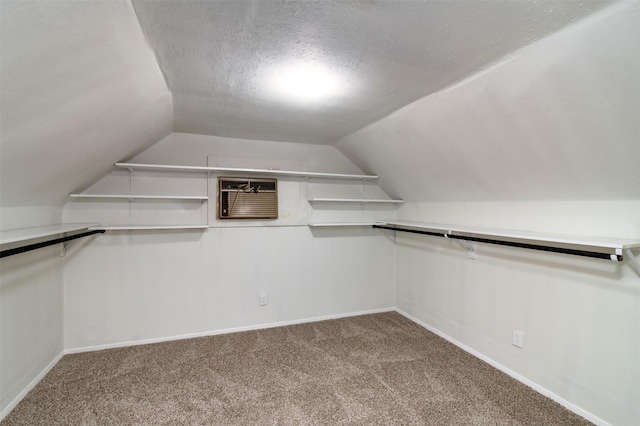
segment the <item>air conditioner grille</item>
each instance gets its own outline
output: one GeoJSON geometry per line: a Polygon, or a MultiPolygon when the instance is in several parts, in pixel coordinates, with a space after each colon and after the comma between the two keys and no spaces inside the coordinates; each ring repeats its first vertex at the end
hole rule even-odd
{"type": "Polygon", "coordinates": [[[277,191],[277,179],[229,178],[219,178],[218,219],[276,219],[278,216],[277,191]]]}

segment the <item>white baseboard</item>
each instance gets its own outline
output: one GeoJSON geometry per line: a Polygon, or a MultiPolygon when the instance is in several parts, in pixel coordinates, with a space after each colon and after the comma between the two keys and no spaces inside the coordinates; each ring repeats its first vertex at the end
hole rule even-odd
{"type": "Polygon", "coordinates": [[[17,394],[15,398],[0,412],[0,422],[8,415],[27,394],[31,390],[43,379],[46,375],[60,360],[64,355],[64,351],[62,351],[52,359],[44,368],[41,372],[37,374],[21,392],[17,394]]]}
{"type": "Polygon", "coordinates": [[[386,308],[362,311],[350,313],[329,315],[295,320],[253,325],[247,326],[193,333],[156,338],[100,345],[66,349],[64,353],[69,354],[88,352],[109,349],[142,345],[194,338],[212,336],[239,332],[256,330],[300,324],[335,319],[364,315],[377,313],[394,312],[395,308],[386,308]]]}
{"type": "Polygon", "coordinates": [[[470,354],[478,358],[522,383],[554,401],[564,407],[598,426],[612,426],[611,424],[563,398],[549,390],[519,374],[490,358],[424,322],[401,310],[396,307],[395,311],[408,319],[460,348],[470,354]]]}

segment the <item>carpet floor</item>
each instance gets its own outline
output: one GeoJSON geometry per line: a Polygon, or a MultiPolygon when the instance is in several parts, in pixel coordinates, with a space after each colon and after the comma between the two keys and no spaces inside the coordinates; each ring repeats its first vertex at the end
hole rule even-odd
{"type": "Polygon", "coordinates": [[[1,425],[382,425],[585,425],[589,422],[416,324],[396,313],[383,313],[253,331],[69,355],[65,356],[4,420],[1,425]]]}

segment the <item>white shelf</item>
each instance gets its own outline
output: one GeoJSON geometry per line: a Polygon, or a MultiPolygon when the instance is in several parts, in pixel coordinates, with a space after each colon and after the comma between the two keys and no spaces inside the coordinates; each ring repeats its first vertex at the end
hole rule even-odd
{"type": "Polygon", "coordinates": [[[206,172],[204,173],[219,172],[237,174],[252,174],[278,176],[305,177],[334,179],[357,180],[371,180],[379,178],[375,175],[348,174],[328,173],[312,172],[277,170],[242,168],[209,167],[203,166],[190,166],[168,165],[154,164],[132,163],[115,163],[116,166],[122,168],[164,171],[187,172],[206,172]]]}
{"type": "Polygon", "coordinates": [[[336,198],[312,198],[307,201],[314,203],[318,202],[335,203],[359,203],[364,204],[369,203],[392,204],[397,204],[404,203],[404,200],[392,199],[358,199],[336,198]]]}
{"type": "Polygon", "coordinates": [[[102,199],[130,199],[128,200],[136,199],[159,200],[198,200],[203,201],[208,200],[209,197],[205,196],[183,196],[179,195],[175,196],[167,195],[148,195],[104,194],[70,194],[70,197],[75,198],[102,199]]]}
{"type": "Polygon", "coordinates": [[[430,232],[445,235],[480,238],[544,246],[582,250],[586,249],[601,252],[616,254],[621,254],[622,250],[640,248],[640,240],[594,237],[582,237],[569,235],[549,234],[496,229],[462,227],[449,225],[402,221],[394,221],[377,224],[386,225],[411,230],[430,232]]]}
{"type": "Polygon", "coordinates": [[[23,241],[71,232],[90,229],[97,224],[94,223],[71,223],[67,224],[62,224],[18,229],[3,231],[0,232],[0,244],[6,244],[23,241]]]}
{"type": "Polygon", "coordinates": [[[332,222],[322,223],[309,223],[308,226],[313,228],[320,227],[350,227],[367,226],[371,226],[375,224],[382,224],[379,222],[372,221],[370,222],[336,222],[330,223],[332,222]]]}
{"type": "Polygon", "coordinates": [[[106,231],[127,230],[170,230],[193,229],[208,229],[209,225],[98,225],[88,228],[91,230],[102,230],[106,231]]]}

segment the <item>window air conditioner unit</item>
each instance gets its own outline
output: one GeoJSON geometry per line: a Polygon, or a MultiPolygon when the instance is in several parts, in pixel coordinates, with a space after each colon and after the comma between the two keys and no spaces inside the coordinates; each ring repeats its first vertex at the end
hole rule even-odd
{"type": "Polygon", "coordinates": [[[226,178],[220,177],[218,180],[218,219],[277,219],[278,213],[277,179],[245,178],[226,178]]]}

